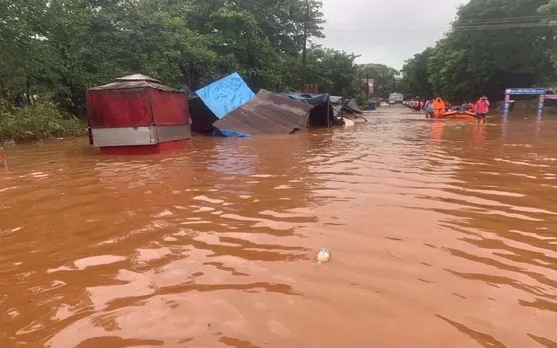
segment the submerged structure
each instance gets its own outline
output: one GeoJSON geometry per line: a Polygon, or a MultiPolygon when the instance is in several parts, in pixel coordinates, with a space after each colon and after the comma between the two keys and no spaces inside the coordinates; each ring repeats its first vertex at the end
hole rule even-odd
{"type": "Polygon", "coordinates": [[[237,136],[269,134],[289,134],[298,130],[307,129],[309,113],[311,106],[294,100],[285,98],[280,95],[261,89],[257,95],[246,103],[229,113],[224,117],[213,123],[217,131],[213,133],[227,136],[231,134],[237,136]]]}
{"type": "MultiPolygon", "coordinates": [[[[331,102],[331,98],[329,94],[322,94],[318,95],[297,93],[281,93],[282,96],[310,105],[311,109],[309,114],[308,123],[308,127],[331,127],[335,125],[343,125],[342,118],[335,111],[331,102]]],[[[334,100],[336,104],[339,100],[334,100]]]]}
{"type": "Polygon", "coordinates": [[[314,127],[328,127],[345,124],[341,115],[343,107],[343,97],[332,97],[327,94],[316,95],[308,94],[296,94],[288,93],[278,94],[262,89],[256,96],[238,73],[234,73],[198,90],[190,96],[189,104],[192,120],[192,131],[196,133],[230,137],[246,137],[265,134],[289,134],[299,130],[314,127]]]}
{"type": "Polygon", "coordinates": [[[288,134],[300,129],[308,128],[311,105],[264,90],[255,95],[239,74],[234,73],[196,91],[190,98],[190,109],[192,117],[192,130],[196,133],[230,137],[246,137],[265,134],[288,134]]]}
{"type": "Polygon", "coordinates": [[[343,112],[348,114],[359,115],[363,113],[362,109],[360,107],[357,102],[353,97],[352,99],[344,101],[342,109],[343,112]]]}
{"type": "Polygon", "coordinates": [[[221,119],[234,110],[251,100],[255,95],[240,76],[237,72],[214,82],[198,90],[191,96],[189,101],[192,119],[192,131],[199,133],[204,133],[209,134],[213,132],[213,123],[221,119]]]}
{"type": "Polygon", "coordinates": [[[191,122],[187,99],[184,93],[164,85],[159,81],[144,75],[136,74],[120,78],[109,84],[89,89],[86,93],[88,113],[90,143],[95,146],[100,147],[101,154],[129,155],[134,154],[152,154],[177,149],[186,149],[187,141],[191,136],[191,122]]]}

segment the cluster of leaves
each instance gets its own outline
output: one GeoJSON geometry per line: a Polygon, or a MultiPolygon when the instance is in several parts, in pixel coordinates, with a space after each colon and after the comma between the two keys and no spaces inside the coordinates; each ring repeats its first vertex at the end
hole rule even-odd
{"type": "Polygon", "coordinates": [[[557,14],[557,0],[471,0],[468,4],[460,8],[451,31],[432,48],[427,49],[406,62],[401,72],[402,76],[401,85],[407,95],[428,98],[439,95],[454,101],[473,100],[483,94],[493,99],[502,98],[505,88],[514,87],[549,86],[555,75],[555,66],[550,63],[557,63],[557,54],[551,55],[556,50],[555,31],[551,26],[533,23],[538,18],[545,18],[538,13],[557,14]]]}
{"type": "Polygon", "coordinates": [[[158,78],[175,87],[189,86],[192,90],[232,72],[239,72],[254,90],[262,88],[278,91],[299,89],[304,30],[310,41],[306,69],[307,83],[318,83],[322,92],[345,95],[354,93],[354,81],[356,74],[355,55],[325,48],[311,44],[313,38],[322,37],[323,17],[320,0],[52,0],[48,1],[22,0],[0,0],[0,99],[10,100],[15,94],[29,90],[34,94],[52,96],[68,110],[75,112],[74,106],[83,105],[84,90],[89,87],[109,82],[116,77],[134,73],[140,73],[158,78]]]}
{"type": "Polygon", "coordinates": [[[397,70],[382,64],[364,64],[359,66],[359,75],[363,78],[374,78],[374,96],[380,98],[385,99],[389,98],[390,93],[396,92],[399,87],[399,73],[397,70]]]}
{"type": "Polygon", "coordinates": [[[0,104],[0,141],[11,140],[22,141],[56,137],[77,136],[85,134],[87,125],[69,113],[61,112],[56,104],[46,101],[38,101],[33,108],[18,108],[4,102],[0,104]]]}

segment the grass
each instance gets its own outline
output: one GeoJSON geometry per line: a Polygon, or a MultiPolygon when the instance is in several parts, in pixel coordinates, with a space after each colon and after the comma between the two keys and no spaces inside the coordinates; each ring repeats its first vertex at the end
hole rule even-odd
{"type": "Polygon", "coordinates": [[[51,138],[78,136],[85,134],[87,128],[84,123],[72,115],[60,111],[56,104],[46,101],[37,101],[33,107],[19,108],[14,107],[6,103],[0,103],[0,142],[12,140],[17,142],[28,141],[51,138]]]}

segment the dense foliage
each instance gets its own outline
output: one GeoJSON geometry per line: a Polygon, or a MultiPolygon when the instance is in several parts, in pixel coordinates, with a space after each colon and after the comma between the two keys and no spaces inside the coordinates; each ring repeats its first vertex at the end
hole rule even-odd
{"type": "Polygon", "coordinates": [[[30,90],[31,94],[53,97],[70,111],[77,111],[71,107],[83,104],[84,90],[88,87],[104,83],[122,75],[141,73],[158,78],[175,87],[190,87],[193,91],[203,84],[235,71],[240,73],[254,90],[264,88],[277,91],[299,90],[304,32],[309,40],[306,69],[306,83],[318,83],[321,91],[348,96],[360,87],[354,84],[356,74],[355,55],[313,45],[311,39],[323,37],[322,26],[324,22],[320,0],[53,0],[49,1],[21,0],[0,0],[0,98],[10,100],[16,94],[30,90]]]}
{"type": "Polygon", "coordinates": [[[374,78],[374,96],[379,97],[385,99],[389,98],[390,93],[394,92],[397,88],[398,80],[398,76],[399,72],[397,70],[382,64],[364,64],[359,66],[359,73],[362,78],[374,78]]]}
{"type": "Polygon", "coordinates": [[[0,0],[0,102],[4,106],[0,114],[0,140],[25,132],[43,136],[61,136],[57,129],[67,129],[69,134],[75,133],[72,120],[65,112],[84,115],[84,93],[87,88],[112,81],[116,77],[137,73],[157,78],[174,87],[188,87],[193,90],[233,72],[238,72],[255,91],[263,88],[274,91],[299,91],[302,82],[319,85],[319,91],[349,97],[365,97],[365,89],[358,77],[359,66],[355,63],[356,55],[319,46],[314,43],[314,39],[323,37],[322,26],[324,22],[321,0],[51,0],[47,1],[25,0],[0,0]],[[31,104],[30,110],[19,110],[11,108],[17,95],[20,105],[31,104]],[[55,103],[34,105],[32,95],[55,103]],[[305,77],[301,79],[303,51],[306,53],[305,77]],[[39,131],[41,122],[45,122],[55,127],[39,131]],[[53,113],[57,108],[61,111],[56,118],[53,113]]]}
{"type": "Polygon", "coordinates": [[[403,68],[401,86],[408,95],[427,98],[437,95],[456,101],[476,98],[482,93],[493,99],[501,99],[505,88],[514,87],[529,87],[533,86],[550,87],[555,76],[555,68],[557,61],[555,47],[555,28],[551,26],[557,17],[557,0],[471,0],[468,4],[460,8],[451,31],[432,48],[427,49],[406,62],[403,68]]]}
{"type": "Polygon", "coordinates": [[[54,103],[46,101],[38,101],[33,108],[18,108],[6,103],[0,103],[0,141],[8,140],[23,141],[31,141],[44,138],[75,136],[86,134],[86,124],[72,115],[60,111],[58,107],[54,103]]]}

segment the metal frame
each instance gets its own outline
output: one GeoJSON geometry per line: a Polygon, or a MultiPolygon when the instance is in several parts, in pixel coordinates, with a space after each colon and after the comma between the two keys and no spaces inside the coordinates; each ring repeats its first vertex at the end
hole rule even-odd
{"type": "Polygon", "coordinates": [[[92,145],[99,147],[122,146],[155,145],[161,142],[167,142],[179,140],[183,140],[191,138],[191,125],[158,126],[153,125],[148,127],[129,127],[107,128],[90,128],[90,136],[92,141],[92,145]]]}

